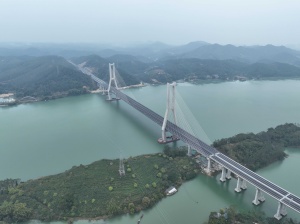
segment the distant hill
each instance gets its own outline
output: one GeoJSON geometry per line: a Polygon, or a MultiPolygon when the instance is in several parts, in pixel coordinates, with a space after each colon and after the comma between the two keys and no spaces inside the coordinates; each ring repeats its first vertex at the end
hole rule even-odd
{"type": "Polygon", "coordinates": [[[205,45],[201,46],[194,50],[177,56],[177,58],[195,58],[204,59],[225,60],[229,60],[229,59],[243,62],[247,63],[266,62],[270,63],[274,62],[278,62],[285,63],[293,65],[300,67],[300,52],[295,50],[290,49],[283,46],[275,46],[271,45],[246,47],[242,46],[226,45],[212,44],[214,45],[205,45]]]}
{"type": "Polygon", "coordinates": [[[94,86],[90,78],[79,71],[62,57],[52,56],[47,56],[43,57],[0,57],[0,93],[4,93],[11,92],[16,93],[17,98],[21,98],[25,96],[32,96],[41,99],[54,98],[67,95],[74,95],[86,92],[86,88],[93,88],[94,86]]]}
{"type": "Polygon", "coordinates": [[[195,81],[205,79],[230,80],[239,79],[239,80],[269,78],[300,78],[300,52],[286,47],[269,45],[263,46],[242,46],[211,44],[199,41],[178,46],[173,46],[158,42],[137,45],[129,47],[115,47],[106,45],[88,44],[53,44],[9,45],[0,44],[0,93],[7,92],[14,92],[21,96],[32,95],[44,97],[49,96],[53,97],[84,92],[81,87],[95,88],[89,78],[84,75],[64,59],[69,57],[75,63],[92,70],[94,74],[107,82],[109,78],[108,64],[114,62],[118,72],[124,81],[124,85],[130,85],[137,84],[142,81],[149,83],[164,83],[178,80],[195,81]],[[58,56],[46,56],[50,54],[64,56],[65,58],[58,56]]]}
{"type": "Polygon", "coordinates": [[[230,80],[243,78],[244,79],[251,79],[272,78],[276,77],[285,78],[300,78],[300,68],[292,65],[276,62],[271,62],[265,63],[261,62],[253,63],[252,64],[234,60],[220,60],[189,58],[163,60],[147,63],[139,61],[137,57],[130,55],[118,55],[120,54],[107,58],[103,58],[96,55],[72,59],[78,64],[83,63],[84,61],[86,67],[92,68],[95,73],[103,80],[108,81],[108,62],[115,62],[117,69],[127,85],[134,84],[141,81],[149,83],[163,83],[180,80],[194,81],[200,79],[209,79],[230,80]]]}
{"type": "Polygon", "coordinates": [[[117,55],[132,55],[139,61],[146,63],[155,62],[161,60],[166,60],[188,58],[192,58],[218,60],[234,60],[247,63],[270,63],[277,62],[290,64],[300,67],[300,51],[295,50],[282,46],[275,46],[271,45],[261,46],[240,46],[228,45],[212,44],[201,41],[196,41],[181,45],[176,46],[158,42],[153,42],[131,45],[132,46],[122,47],[109,45],[93,44],[29,44],[31,45],[11,44],[5,45],[0,43],[0,56],[40,56],[55,55],[67,58],[71,58],[92,55],[97,55],[104,58],[108,58],[117,55]]]}

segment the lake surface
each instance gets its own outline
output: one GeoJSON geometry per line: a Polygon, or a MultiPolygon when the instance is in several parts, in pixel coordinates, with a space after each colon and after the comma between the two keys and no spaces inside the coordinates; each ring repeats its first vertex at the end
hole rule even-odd
{"type": "MultiPolygon", "coordinates": [[[[70,97],[52,101],[20,105],[14,107],[0,108],[0,179],[11,178],[19,178],[25,180],[58,173],[68,169],[75,165],[86,164],[105,158],[113,159],[119,158],[120,154],[126,157],[144,154],[161,152],[164,146],[158,144],[157,140],[161,133],[161,128],[123,102],[106,102],[102,95],[92,94],[74,97],[70,97]]],[[[280,80],[278,81],[262,81],[230,82],[210,84],[194,85],[186,83],[180,83],[177,88],[180,97],[184,100],[186,107],[181,104],[181,110],[190,115],[189,122],[197,123],[197,133],[208,143],[224,137],[229,137],[241,132],[252,132],[256,133],[287,122],[300,123],[300,80],[280,80]]],[[[240,209],[261,209],[272,217],[275,213],[277,208],[277,202],[265,194],[266,202],[259,206],[251,205],[255,190],[250,184],[246,191],[238,194],[233,191],[237,181],[233,179],[225,183],[219,182],[219,177],[209,177],[200,175],[193,180],[184,184],[174,196],[165,199],[158,203],[155,207],[144,212],[144,217],[141,224],[162,224],[167,223],[178,224],[187,223],[191,224],[202,223],[208,219],[209,212],[231,205],[236,205],[240,209]]],[[[295,171],[300,169],[300,149],[287,149],[289,157],[282,162],[275,163],[270,166],[259,171],[258,173],[299,196],[300,196],[300,175],[295,171]]],[[[148,86],[143,88],[126,90],[129,95],[162,115],[165,109],[166,97],[166,86],[148,86]]],[[[136,223],[140,214],[133,216],[126,215],[105,221],[99,221],[96,223],[123,224],[136,223]]],[[[300,219],[300,215],[288,209],[288,217],[300,219]]]]}

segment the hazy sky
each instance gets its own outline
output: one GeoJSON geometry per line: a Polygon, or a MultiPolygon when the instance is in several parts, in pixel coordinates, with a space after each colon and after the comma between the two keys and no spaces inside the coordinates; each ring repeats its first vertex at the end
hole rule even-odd
{"type": "Polygon", "coordinates": [[[202,40],[212,43],[244,45],[263,44],[285,45],[289,44],[300,45],[300,0],[0,0],[0,42],[88,42],[122,44],[127,43],[153,41],[160,41],[171,44],[182,44],[192,41],[202,40]]]}

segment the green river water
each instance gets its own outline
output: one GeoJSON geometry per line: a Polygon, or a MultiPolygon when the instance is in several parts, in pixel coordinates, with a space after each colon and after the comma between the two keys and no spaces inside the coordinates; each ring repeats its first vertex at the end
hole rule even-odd
{"type": "MultiPolygon", "coordinates": [[[[124,157],[161,152],[164,147],[156,142],[161,133],[160,127],[127,105],[123,102],[106,102],[101,94],[82,95],[51,101],[20,105],[14,107],[0,108],[0,179],[11,178],[19,178],[25,180],[58,173],[70,168],[75,165],[86,164],[105,158],[114,159],[119,157],[121,152],[124,157]]],[[[256,81],[215,83],[194,85],[186,83],[180,83],[177,89],[188,108],[204,131],[199,134],[209,143],[213,140],[231,136],[241,132],[252,132],[256,133],[287,122],[300,123],[300,80],[278,80],[276,81],[256,81]]],[[[244,193],[234,193],[236,179],[223,183],[219,182],[219,176],[211,177],[200,175],[193,180],[184,184],[175,195],[164,199],[151,209],[144,211],[144,217],[141,224],[180,224],[184,223],[191,224],[202,223],[208,219],[209,212],[231,205],[235,205],[240,209],[260,209],[272,217],[275,213],[277,208],[277,202],[265,194],[266,200],[262,205],[256,206],[252,205],[255,189],[250,184],[244,193]]],[[[300,149],[286,149],[289,157],[282,162],[275,163],[269,166],[257,172],[300,197],[300,149]]],[[[165,109],[166,93],[166,86],[148,86],[143,88],[126,90],[128,94],[155,111],[162,115],[165,109]]],[[[132,216],[126,215],[96,223],[123,224],[135,224],[140,214],[132,216]]],[[[300,219],[300,215],[288,208],[288,217],[300,219]]],[[[76,223],[86,223],[89,221],[79,221],[76,223]]]]}

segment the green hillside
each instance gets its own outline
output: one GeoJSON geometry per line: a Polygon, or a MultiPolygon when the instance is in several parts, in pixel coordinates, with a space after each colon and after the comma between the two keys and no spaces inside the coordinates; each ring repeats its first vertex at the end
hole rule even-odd
{"type": "Polygon", "coordinates": [[[85,93],[88,88],[92,89],[95,87],[89,77],[80,72],[63,58],[55,56],[47,56],[43,57],[2,57],[0,61],[0,93],[14,92],[19,99],[25,96],[31,96],[40,99],[56,98],[67,95],[73,95],[85,93]]]}

